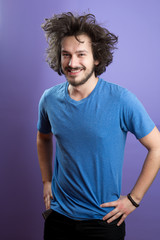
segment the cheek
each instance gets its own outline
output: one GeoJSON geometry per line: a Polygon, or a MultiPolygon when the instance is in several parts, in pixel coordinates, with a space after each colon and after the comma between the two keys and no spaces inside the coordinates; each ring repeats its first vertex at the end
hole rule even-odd
{"type": "Polygon", "coordinates": [[[89,67],[91,67],[95,65],[95,61],[91,55],[90,58],[88,58],[85,62],[85,64],[89,67]]]}
{"type": "Polygon", "coordinates": [[[84,59],[80,61],[79,62],[80,65],[83,65],[88,68],[89,67],[93,64],[93,62],[89,57],[88,59],[84,59]]]}
{"type": "Polygon", "coordinates": [[[61,67],[64,68],[66,67],[68,63],[67,62],[65,59],[61,59],[61,67]]]}

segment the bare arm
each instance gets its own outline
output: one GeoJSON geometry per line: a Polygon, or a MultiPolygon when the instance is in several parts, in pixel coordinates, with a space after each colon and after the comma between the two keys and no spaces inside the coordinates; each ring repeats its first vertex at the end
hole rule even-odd
{"type": "Polygon", "coordinates": [[[52,133],[46,134],[40,133],[38,130],[37,137],[37,149],[39,162],[42,178],[43,184],[44,186],[43,195],[46,208],[47,209],[51,208],[50,207],[50,198],[52,198],[51,188],[52,172],[52,162],[53,150],[52,137],[52,133]]]}
{"type": "MultiPolygon", "coordinates": [[[[139,140],[148,150],[148,153],[143,166],[142,170],[138,179],[136,183],[131,192],[131,196],[136,203],[140,203],[144,195],[152,183],[158,172],[160,167],[160,134],[157,128],[155,127],[152,131],[151,133],[139,140]]],[[[122,197],[119,197],[121,198],[116,201],[102,204],[101,207],[115,207],[115,209],[109,213],[105,216],[104,216],[103,220],[107,220],[109,218],[108,222],[111,222],[121,216],[122,216],[120,221],[119,221],[118,225],[120,225],[129,214],[136,209],[126,196],[122,197]]]]}
{"type": "Polygon", "coordinates": [[[142,199],[144,195],[145,194],[152,183],[158,172],[160,167],[160,134],[157,128],[153,128],[155,129],[148,135],[140,140],[141,143],[148,149],[148,153],[145,161],[140,175],[134,187],[131,192],[131,195],[135,201],[139,203],[142,199]]]}

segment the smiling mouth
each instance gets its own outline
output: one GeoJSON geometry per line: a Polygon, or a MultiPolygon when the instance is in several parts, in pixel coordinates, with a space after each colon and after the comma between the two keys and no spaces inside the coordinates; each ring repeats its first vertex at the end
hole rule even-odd
{"type": "Polygon", "coordinates": [[[81,71],[81,69],[77,69],[79,70],[69,70],[69,72],[73,73],[77,73],[81,71]]]}
{"type": "Polygon", "coordinates": [[[85,69],[83,68],[66,68],[67,71],[71,74],[76,74],[82,71],[83,70],[85,69]]]}

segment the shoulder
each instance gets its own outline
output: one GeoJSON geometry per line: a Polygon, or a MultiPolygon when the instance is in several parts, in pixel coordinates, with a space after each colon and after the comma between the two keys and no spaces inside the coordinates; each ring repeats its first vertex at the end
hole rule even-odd
{"type": "Polygon", "coordinates": [[[52,102],[52,103],[60,96],[64,95],[65,91],[65,87],[66,83],[65,82],[54,86],[50,88],[45,90],[42,95],[40,99],[40,100],[39,104],[45,106],[49,103],[52,102]]]}
{"type": "Polygon", "coordinates": [[[63,96],[65,94],[65,90],[66,82],[59,84],[54,86],[50,88],[45,90],[43,94],[42,93],[41,101],[45,101],[44,102],[48,100],[52,100],[58,98],[60,97],[58,96],[63,96]]]}
{"type": "Polygon", "coordinates": [[[43,94],[45,98],[52,97],[50,96],[55,96],[65,91],[66,82],[65,84],[65,82],[54,86],[50,88],[45,90],[43,94]]]}
{"type": "Polygon", "coordinates": [[[121,86],[117,84],[105,81],[106,80],[101,79],[101,87],[102,91],[106,92],[112,97],[116,99],[117,98],[118,100],[123,99],[125,100],[127,97],[131,97],[132,94],[128,89],[121,86]]]}
{"type": "Polygon", "coordinates": [[[113,103],[113,102],[117,104],[123,108],[129,108],[140,107],[138,106],[142,105],[138,98],[137,99],[136,95],[126,88],[121,86],[120,85],[108,82],[101,79],[101,91],[103,96],[108,96],[111,102],[113,103]]]}

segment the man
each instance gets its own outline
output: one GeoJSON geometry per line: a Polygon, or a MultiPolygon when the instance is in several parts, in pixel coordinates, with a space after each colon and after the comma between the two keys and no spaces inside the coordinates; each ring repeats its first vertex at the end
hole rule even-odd
{"type": "Polygon", "coordinates": [[[160,166],[160,136],[159,132],[141,104],[134,95],[127,90],[117,85],[109,83],[98,77],[112,61],[113,51],[118,40],[116,36],[97,24],[94,15],[75,16],[71,13],[63,13],[46,20],[42,27],[46,34],[49,44],[47,60],[51,68],[59,74],[64,74],[67,80],[66,82],[53,87],[45,91],[40,101],[39,108],[37,143],[39,161],[44,187],[44,200],[46,208],[52,210],[45,222],[44,239],[91,239],[122,240],[125,236],[125,225],[124,221],[128,215],[138,207],[144,195],[156,176],[160,166]],[[149,150],[141,173],[130,194],[126,196],[120,196],[121,190],[121,181],[125,142],[128,131],[132,132],[141,143],[149,150]],[[54,162],[54,172],[52,177],[52,134],[56,137],[56,154],[54,162]]]}

